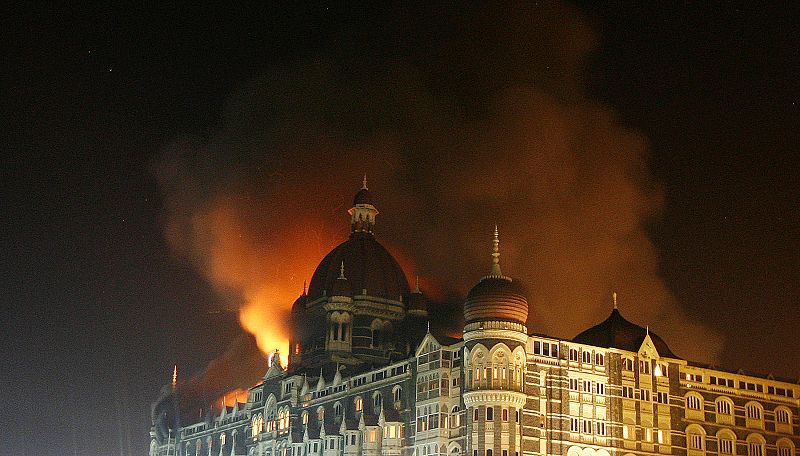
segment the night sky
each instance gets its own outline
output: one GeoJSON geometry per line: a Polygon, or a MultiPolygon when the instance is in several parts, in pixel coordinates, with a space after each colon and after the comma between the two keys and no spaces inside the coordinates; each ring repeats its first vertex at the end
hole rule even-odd
{"type": "MultiPolygon", "coordinates": [[[[492,112],[480,102],[482,95],[515,85],[540,84],[558,100],[586,97],[603,106],[646,143],[647,184],[656,187],[643,219],[662,280],[682,313],[725,340],[717,360],[722,367],[796,377],[800,374],[800,199],[798,189],[800,108],[798,11],[789,7],[717,8],[667,4],[639,9],[616,2],[573,6],[525,5],[531,18],[541,6],[548,31],[502,35],[507,40],[551,37],[558,53],[558,37],[572,37],[577,23],[592,30],[579,68],[553,66],[569,75],[549,77],[548,53],[520,58],[469,27],[476,22],[491,29],[493,19],[514,16],[515,4],[491,9],[390,6],[380,10],[325,4],[248,9],[192,7],[145,10],[102,7],[81,11],[40,3],[17,8],[4,19],[2,200],[3,216],[0,225],[3,314],[0,386],[0,455],[141,454],[147,453],[150,405],[170,378],[173,363],[187,376],[198,373],[242,332],[229,300],[196,263],[181,256],[163,234],[169,215],[161,173],[166,149],[180,137],[219,147],[227,111],[238,104],[252,81],[270,82],[279,75],[295,82],[327,74],[297,71],[309,60],[345,62],[355,74],[372,83],[378,78],[358,72],[363,63],[399,61],[421,69],[418,84],[437,94],[436,112],[459,106],[460,118],[484,120],[492,112]],[[445,52],[465,42],[481,44],[465,70],[445,52]],[[492,72],[492,58],[503,64],[506,59],[526,65],[504,67],[509,82],[492,72]],[[486,58],[485,74],[475,68],[486,58]]],[[[359,184],[361,167],[331,170],[313,156],[302,162],[312,177],[329,171],[345,182],[328,198],[347,203],[359,184]]],[[[455,294],[478,279],[485,264],[469,261],[476,274],[452,279],[455,294]]],[[[231,154],[223,169],[261,162],[240,150],[231,154]]],[[[337,212],[329,226],[347,225],[346,218],[337,212]]],[[[384,112],[375,130],[392,129],[384,112]]],[[[601,321],[608,312],[594,310],[587,321],[601,321]]],[[[348,92],[330,94],[346,106],[348,92]]],[[[351,132],[346,121],[336,132],[351,132]]]]}

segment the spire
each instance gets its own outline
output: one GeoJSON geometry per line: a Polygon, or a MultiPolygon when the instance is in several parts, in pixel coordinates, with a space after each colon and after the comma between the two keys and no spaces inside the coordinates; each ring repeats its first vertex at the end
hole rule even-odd
{"type": "Polygon", "coordinates": [[[172,390],[175,391],[177,386],[177,366],[175,363],[173,370],[172,376],[172,380],[171,387],[172,385],[172,390]]]}
{"type": "Polygon", "coordinates": [[[415,288],[414,292],[417,293],[421,293],[419,285],[419,275],[416,275],[415,284],[415,288]]]}
{"type": "Polygon", "coordinates": [[[367,174],[365,173],[363,177],[362,185],[362,189],[367,190],[368,190],[367,183],[367,174]]]}
{"type": "Polygon", "coordinates": [[[493,241],[492,266],[491,272],[490,276],[495,277],[503,277],[502,274],[499,263],[499,259],[500,255],[499,250],[499,235],[497,225],[495,226],[493,241]]]}
{"type": "Polygon", "coordinates": [[[344,274],[344,263],[342,260],[340,268],[340,274],[338,278],[339,279],[346,279],[345,275],[344,274]]]}
{"type": "Polygon", "coordinates": [[[612,293],[613,303],[613,307],[614,309],[618,309],[617,304],[617,293],[615,292],[612,293]]]}
{"type": "Polygon", "coordinates": [[[308,281],[304,280],[303,287],[303,291],[302,295],[305,296],[307,295],[307,282],[308,281]]]}

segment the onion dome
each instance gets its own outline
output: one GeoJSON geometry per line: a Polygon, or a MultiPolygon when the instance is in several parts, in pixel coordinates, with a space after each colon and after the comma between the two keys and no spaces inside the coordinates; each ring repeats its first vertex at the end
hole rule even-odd
{"type": "Polygon", "coordinates": [[[497,228],[495,228],[493,244],[493,262],[491,274],[481,279],[468,293],[464,308],[465,324],[483,321],[508,321],[526,325],[529,307],[523,286],[509,277],[502,275],[499,264],[499,241],[497,228]]]}
{"type": "Polygon", "coordinates": [[[344,274],[344,262],[341,262],[340,273],[333,285],[331,289],[331,296],[337,296],[352,297],[352,292],[349,281],[347,279],[344,274]]]}
{"type": "Polygon", "coordinates": [[[664,340],[654,333],[625,319],[615,306],[609,317],[602,322],[582,332],[572,340],[577,343],[607,348],[614,348],[637,353],[648,333],[660,357],[677,358],[667,345],[664,340]]]}
{"type": "Polygon", "coordinates": [[[372,195],[367,187],[367,178],[365,173],[363,180],[362,187],[356,194],[353,201],[354,206],[361,205],[372,205],[373,203],[372,195]]]}
{"type": "MultiPolygon", "coordinates": [[[[395,258],[373,237],[372,230],[377,210],[370,204],[357,204],[348,211],[352,217],[352,231],[349,239],[329,252],[317,267],[311,279],[308,294],[311,300],[317,299],[323,296],[334,296],[334,288],[341,275],[341,266],[343,262],[347,267],[347,281],[352,295],[366,294],[371,296],[394,300],[398,300],[409,294],[409,286],[405,275],[395,258]]],[[[367,189],[363,186],[362,191],[367,189]]]]}

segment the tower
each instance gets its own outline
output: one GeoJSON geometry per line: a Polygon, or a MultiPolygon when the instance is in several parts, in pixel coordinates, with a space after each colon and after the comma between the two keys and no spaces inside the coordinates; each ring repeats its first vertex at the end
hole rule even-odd
{"type": "Polygon", "coordinates": [[[469,292],[464,307],[465,378],[463,399],[467,412],[466,454],[473,454],[476,449],[480,455],[495,456],[521,454],[521,412],[526,403],[524,375],[526,355],[528,302],[519,283],[501,273],[499,261],[499,235],[495,227],[493,244],[491,273],[480,280],[469,292]]]}

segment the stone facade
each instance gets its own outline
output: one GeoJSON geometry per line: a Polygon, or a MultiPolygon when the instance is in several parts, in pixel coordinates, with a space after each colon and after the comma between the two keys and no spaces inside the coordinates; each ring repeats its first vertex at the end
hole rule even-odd
{"type": "MultiPolygon", "coordinates": [[[[512,279],[500,275],[497,237],[492,272],[471,291],[465,306],[468,310],[462,339],[451,339],[425,330],[427,314],[420,290],[410,291],[407,283],[374,283],[398,279],[390,260],[383,260],[384,277],[347,277],[347,260],[342,260],[341,278],[358,284],[360,289],[320,276],[316,282],[334,284],[312,296],[302,295],[293,309],[294,327],[299,329],[311,316],[328,324],[293,336],[288,369],[273,362],[261,383],[250,389],[247,402],[226,407],[194,423],[171,423],[164,409],[155,407],[150,456],[243,456],[468,455],[479,456],[559,455],[570,456],[689,455],[795,456],[799,443],[800,387],[797,382],[721,370],[677,358],[658,336],[624,319],[615,307],[609,319],[570,341],[527,333],[523,298],[512,286],[512,279]],[[405,292],[397,297],[370,295],[370,286],[405,292]]],[[[353,236],[371,236],[377,212],[364,185],[351,212],[353,236]]]]}

